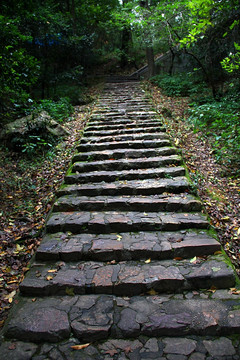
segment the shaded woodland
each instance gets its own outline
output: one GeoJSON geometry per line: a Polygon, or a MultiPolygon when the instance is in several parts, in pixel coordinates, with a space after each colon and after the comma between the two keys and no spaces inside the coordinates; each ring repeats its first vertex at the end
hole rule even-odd
{"type": "MultiPolygon", "coordinates": [[[[163,1],[107,0],[99,2],[92,0],[44,0],[26,1],[2,0],[0,5],[1,41],[0,56],[0,129],[26,116],[28,129],[23,136],[15,135],[7,140],[2,137],[0,149],[0,194],[1,198],[0,221],[0,245],[1,267],[0,288],[4,291],[0,303],[1,327],[19,284],[28,268],[28,263],[41,239],[41,230],[54,199],[54,192],[58,189],[69,166],[69,160],[74,152],[74,144],[79,140],[96,98],[107,76],[132,74],[148,63],[148,71],[142,86],[152,99],[153,104],[165,124],[174,144],[182,150],[193,181],[211,218],[211,222],[218,232],[222,244],[235,265],[239,268],[239,244],[240,234],[239,211],[240,119],[240,6],[238,0],[193,0],[163,1]],[[45,129],[49,126],[48,116],[44,118],[43,125],[34,126],[38,113],[46,112],[58,125],[66,127],[67,133],[58,135],[45,129]],[[165,54],[169,55],[164,65],[155,60],[165,54]]],[[[142,80],[140,70],[137,77],[142,80]]]]}

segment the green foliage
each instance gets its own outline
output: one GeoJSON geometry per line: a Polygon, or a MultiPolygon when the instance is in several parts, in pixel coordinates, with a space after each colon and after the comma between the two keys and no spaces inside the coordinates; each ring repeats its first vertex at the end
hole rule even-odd
{"type": "Polygon", "coordinates": [[[234,53],[230,53],[228,57],[224,58],[221,62],[223,69],[230,73],[237,72],[239,72],[240,68],[240,45],[239,45],[236,43],[234,43],[235,48],[236,52],[233,54],[234,53]]]}
{"type": "Polygon", "coordinates": [[[40,136],[33,135],[29,135],[26,139],[26,141],[23,145],[22,143],[22,152],[25,153],[30,156],[37,153],[43,153],[52,148],[53,144],[53,140],[52,138],[50,139],[43,138],[40,136]]]}
{"type": "Polygon", "coordinates": [[[32,85],[37,81],[39,73],[39,65],[36,59],[27,53],[23,46],[23,42],[29,38],[20,33],[18,26],[19,26],[19,20],[17,19],[14,21],[6,17],[0,16],[0,28],[1,26],[0,41],[1,46],[0,49],[0,113],[3,119],[6,118],[6,120],[16,115],[21,112],[23,107],[30,97],[29,93],[31,84],[32,85]]]}
{"type": "Polygon", "coordinates": [[[188,96],[193,95],[199,93],[199,91],[203,89],[204,85],[201,83],[196,82],[196,80],[191,73],[185,74],[187,73],[180,73],[171,76],[167,74],[158,75],[153,77],[150,79],[152,83],[156,85],[163,90],[164,93],[168,96],[188,96]]]}
{"type": "Polygon", "coordinates": [[[208,103],[201,105],[193,104],[191,109],[189,111],[190,116],[189,116],[188,120],[194,127],[195,131],[201,130],[210,140],[216,157],[218,161],[226,165],[227,163],[232,166],[240,166],[240,120],[239,101],[239,97],[235,96],[230,96],[228,95],[219,102],[213,101],[212,103],[208,103]]]}
{"type": "Polygon", "coordinates": [[[41,100],[39,104],[31,108],[33,109],[30,109],[36,113],[38,113],[43,110],[47,111],[52,118],[59,122],[63,122],[70,117],[73,112],[73,107],[70,102],[69,98],[60,98],[59,101],[55,101],[48,99],[41,100]]]}

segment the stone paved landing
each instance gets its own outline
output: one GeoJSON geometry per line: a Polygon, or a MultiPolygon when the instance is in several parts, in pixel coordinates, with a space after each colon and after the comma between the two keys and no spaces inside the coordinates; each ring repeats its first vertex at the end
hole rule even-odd
{"type": "Polygon", "coordinates": [[[171,145],[165,129],[138,83],[126,83],[108,84],[103,91],[87,126],[63,185],[57,194],[57,199],[48,218],[43,239],[30,269],[22,283],[10,316],[3,330],[0,349],[0,359],[23,360],[66,360],[75,359],[98,360],[145,360],[149,359],[168,360],[240,360],[240,296],[236,290],[235,272],[216,239],[200,201],[194,194],[194,190],[186,175],[182,159],[176,148],[171,145]]]}

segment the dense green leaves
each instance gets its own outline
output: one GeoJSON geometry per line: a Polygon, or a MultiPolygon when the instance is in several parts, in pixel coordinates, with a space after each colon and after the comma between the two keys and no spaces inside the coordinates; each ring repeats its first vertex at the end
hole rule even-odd
{"type": "Polygon", "coordinates": [[[207,103],[199,106],[198,104],[193,105],[189,112],[190,112],[189,122],[193,124],[195,131],[201,130],[208,136],[210,136],[215,155],[218,161],[225,164],[228,163],[239,168],[240,162],[240,121],[239,102],[239,98],[232,98],[226,97],[220,102],[207,103]]]}
{"type": "Polygon", "coordinates": [[[157,76],[151,78],[151,82],[155,84],[162,89],[164,93],[168,96],[192,96],[198,94],[198,93],[203,91],[205,87],[203,83],[201,82],[199,83],[192,73],[184,73],[182,74],[177,74],[173,76],[167,75],[155,75],[157,76]]]}
{"type": "MultiPolygon", "coordinates": [[[[1,98],[0,107],[2,118],[8,119],[22,115],[32,100],[51,98],[56,101],[61,97],[70,97],[73,104],[77,104],[80,98],[78,89],[86,83],[86,76],[93,73],[93,69],[97,68],[104,72],[117,72],[120,66],[130,72],[129,67],[140,67],[144,62],[145,52],[150,66],[154,67],[154,54],[160,55],[170,51],[173,57],[180,51],[184,52],[188,58],[188,62],[200,72],[216,98],[221,96],[220,82],[224,82],[227,72],[238,76],[240,63],[239,47],[240,39],[239,29],[240,7],[238,0],[178,0],[173,2],[168,0],[123,0],[107,0],[100,2],[93,0],[79,1],[62,0],[30,1],[2,0],[0,6],[1,13],[0,24],[2,31],[0,35],[0,65],[1,75],[0,94],[1,98]],[[69,92],[66,87],[72,88],[69,92]]],[[[171,65],[168,73],[172,73],[171,65]]]]}

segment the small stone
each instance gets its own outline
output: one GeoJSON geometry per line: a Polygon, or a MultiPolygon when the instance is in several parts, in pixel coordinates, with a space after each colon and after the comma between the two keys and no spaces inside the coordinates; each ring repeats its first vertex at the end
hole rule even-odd
{"type": "Polygon", "coordinates": [[[8,342],[3,342],[0,347],[0,352],[2,360],[3,359],[9,360],[7,359],[16,360],[31,360],[33,356],[37,349],[37,345],[32,343],[27,343],[18,341],[10,342],[6,341],[8,342]]]}
{"type": "Polygon", "coordinates": [[[177,355],[173,354],[168,354],[170,355],[167,355],[166,359],[169,360],[187,360],[187,357],[183,355],[179,355],[175,354],[177,355]]]}
{"type": "Polygon", "coordinates": [[[185,355],[189,355],[196,349],[196,345],[197,345],[196,341],[190,339],[180,338],[167,338],[162,340],[165,345],[164,350],[165,353],[178,354],[185,355]]]}
{"type": "Polygon", "coordinates": [[[10,337],[17,338],[21,340],[27,340],[39,342],[41,341],[54,342],[67,338],[70,334],[70,327],[67,312],[59,310],[52,307],[41,307],[33,306],[33,308],[29,304],[27,308],[22,307],[19,312],[13,319],[11,319],[7,327],[5,336],[10,337]]]}
{"type": "Polygon", "coordinates": [[[152,352],[158,352],[159,350],[158,342],[156,338],[151,338],[153,339],[149,339],[146,343],[144,347],[145,351],[152,352]]]}
{"type": "Polygon", "coordinates": [[[124,309],[121,313],[121,316],[118,326],[122,331],[125,336],[128,335],[132,336],[137,335],[140,331],[140,326],[138,322],[137,324],[136,317],[137,313],[133,310],[131,309],[126,308],[128,309],[124,309]]]}
{"type": "Polygon", "coordinates": [[[189,360],[205,360],[206,358],[204,354],[197,352],[195,353],[194,353],[190,356],[189,360]]]}
{"type": "Polygon", "coordinates": [[[220,338],[212,341],[208,340],[204,340],[203,343],[205,347],[211,356],[215,357],[219,356],[223,357],[224,356],[228,356],[235,355],[236,352],[232,344],[231,340],[227,338],[222,337],[220,338]]]}

